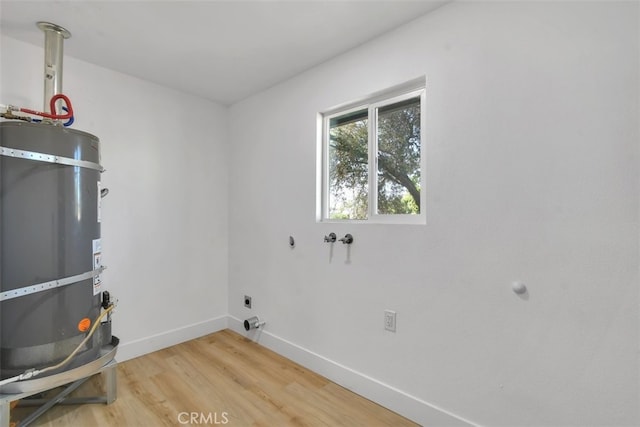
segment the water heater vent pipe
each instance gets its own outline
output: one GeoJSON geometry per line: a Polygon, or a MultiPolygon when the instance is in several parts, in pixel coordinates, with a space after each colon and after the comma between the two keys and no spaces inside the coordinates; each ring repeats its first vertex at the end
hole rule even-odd
{"type": "MultiPolygon", "coordinates": [[[[62,93],[63,63],[63,49],[64,39],[71,37],[71,33],[61,26],[47,22],[37,22],[37,26],[44,32],[45,36],[44,50],[45,54],[44,67],[44,104],[43,111],[51,114],[55,114],[50,105],[50,101],[54,96],[62,93]]],[[[61,111],[61,105],[56,105],[56,110],[61,111]]]]}

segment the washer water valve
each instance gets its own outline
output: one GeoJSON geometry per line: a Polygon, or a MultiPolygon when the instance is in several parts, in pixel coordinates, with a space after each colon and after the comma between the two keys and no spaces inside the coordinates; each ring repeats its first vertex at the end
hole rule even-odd
{"type": "Polygon", "coordinates": [[[324,242],[331,243],[335,242],[337,239],[337,237],[335,233],[332,232],[328,234],[330,235],[324,236],[324,242]]]}
{"type": "Polygon", "coordinates": [[[345,238],[338,239],[344,244],[352,244],[354,240],[352,235],[350,234],[347,234],[343,237],[345,238]]]}

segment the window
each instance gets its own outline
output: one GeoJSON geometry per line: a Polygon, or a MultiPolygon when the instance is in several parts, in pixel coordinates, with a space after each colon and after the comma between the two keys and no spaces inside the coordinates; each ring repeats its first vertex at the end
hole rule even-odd
{"type": "Polygon", "coordinates": [[[425,87],[424,78],[380,93],[363,100],[321,114],[322,128],[321,159],[320,212],[319,219],[325,221],[339,221],[344,220],[378,222],[411,223],[425,223],[424,200],[424,136],[423,132],[425,87]]]}

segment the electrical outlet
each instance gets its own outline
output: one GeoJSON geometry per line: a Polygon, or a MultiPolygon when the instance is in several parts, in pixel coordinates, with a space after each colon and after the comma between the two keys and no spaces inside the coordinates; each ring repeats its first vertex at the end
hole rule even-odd
{"type": "Polygon", "coordinates": [[[385,310],[384,313],[384,324],[385,330],[391,331],[392,332],[396,332],[396,312],[392,310],[385,310]]]}
{"type": "Polygon", "coordinates": [[[247,308],[251,309],[252,307],[252,299],[250,296],[246,296],[245,294],[244,299],[244,306],[247,308]]]}

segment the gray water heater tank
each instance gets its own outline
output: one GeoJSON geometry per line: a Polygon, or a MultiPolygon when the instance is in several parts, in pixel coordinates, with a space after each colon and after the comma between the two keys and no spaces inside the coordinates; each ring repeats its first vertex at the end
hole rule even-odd
{"type": "MultiPolygon", "coordinates": [[[[98,138],[88,133],[52,125],[21,122],[0,122],[0,235],[0,323],[0,379],[19,374],[30,368],[45,368],[64,360],[81,342],[87,334],[87,328],[100,315],[101,297],[99,290],[99,277],[94,277],[96,269],[100,264],[100,151],[98,138]]],[[[97,332],[71,363],[58,370],[67,370],[98,358],[102,337],[97,332]]]]}

